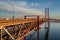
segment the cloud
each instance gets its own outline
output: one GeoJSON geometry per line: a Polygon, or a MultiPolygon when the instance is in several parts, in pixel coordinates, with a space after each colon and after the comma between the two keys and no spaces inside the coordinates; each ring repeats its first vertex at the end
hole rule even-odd
{"type": "MultiPolygon", "coordinates": [[[[35,15],[41,15],[42,13],[43,12],[33,9],[27,8],[27,2],[21,2],[17,4],[11,4],[6,2],[0,2],[0,7],[1,5],[0,9],[1,8],[8,11],[13,12],[13,11],[19,13],[23,15],[32,15],[30,14],[35,15]],[[14,7],[12,6],[14,5],[14,7]]],[[[39,4],[32,4],[32,6],[35,5],[35,6],[39,4]]]]}
{"type": "Polygon", "coordinates": [[[10,4],[4,2],[0,2],[0,9],[7,10],[8,11],[12,11],[13,10],[12,7],[13,9],[12,5],[8,5],[10,4]]]}
{"type": "Polygon", "coordinates": [[[17,1],[12,4],[18,6],[23,7],[27,7],[28,3],[29,2],[21,1],[17,1]]]}
{"type": "Polygon", "coordinates": [[[30,8],[40,8],[41,4],[42,3],[39,3],[35,2],[37,3],[31,2],[33,3],[29,3],[28,6],[30,8]]]}

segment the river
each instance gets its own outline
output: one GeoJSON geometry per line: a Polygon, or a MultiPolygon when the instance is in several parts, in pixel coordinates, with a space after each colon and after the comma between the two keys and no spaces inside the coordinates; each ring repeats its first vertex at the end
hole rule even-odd
{"type": "MultiPolygon", "coordinates": [[[[47,40],[60,40],[60,23],[50,23],[49,33],[48,33],[48,39],[47,40]]],[[[45,33],[47,32],[45,30],[46,30],[44,24],[43,24],[40,26],[42,28],[39,30],[40,31],[40,40],[45,40],[45,33]]],[[[27,40],[37,40],[37,31],[36,32],[34,31],[29,35],[26,37],[27,40]],[[31,36],[31,34],[33,34],[34,33],[34,35],[31,36]],[[35,32],[35,33],[34,32],[35,32]]]]}

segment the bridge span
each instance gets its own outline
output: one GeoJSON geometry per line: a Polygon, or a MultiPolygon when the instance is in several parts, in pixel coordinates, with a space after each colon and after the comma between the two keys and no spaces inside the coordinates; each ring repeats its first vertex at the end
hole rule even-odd
{"type": "Polygon", "coordinates": [[[26,40],[26,36],[30,34],[33,30],[36,31],[37,29],[37,37],[38,39],[36,40],[39,40],[39,31],[40,27],[39,26],[48,20],[44,18],[39,18],[39,16],[35,16],[37,17],[32,19],[33,18],[26,18],[26,16],[24,16],[24,19],[17,19],[5,20],[0,20],[0,40],[26,40]]]}

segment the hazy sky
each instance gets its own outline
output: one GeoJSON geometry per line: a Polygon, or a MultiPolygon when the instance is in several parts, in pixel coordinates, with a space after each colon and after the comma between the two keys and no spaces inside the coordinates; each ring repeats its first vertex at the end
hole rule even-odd
{"type": "Polygon", "coordinates": [[[55,17],[56,16],[56,17],[59,17],[60,16],[60,0],[0,0],[0,18],[12,17],[13,16],[13,12],[14,12],[14,15],[15,17],[19,17],[24,15],[29,15],[30,14],[30,15],[44,15],[44,10],[45,10],[45,8],[49,8],[50,11],[50,16],[55,17]],[[14,11],[13,11],[14,10],[14,11]]]}

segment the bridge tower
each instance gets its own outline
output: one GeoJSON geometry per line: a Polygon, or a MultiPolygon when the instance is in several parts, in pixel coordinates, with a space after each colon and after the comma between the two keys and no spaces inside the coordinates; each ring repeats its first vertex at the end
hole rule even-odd
{"type": "Polygon", "coordinates": [[[49,16],[49,8],[45,8],[45,18],[49,19],[47,21],[46,23],[45,21],[45,28],[48,27],[50,27],[50,23],[49,16]],[[47,24],[47,25],[46,26],[46,24],[47,24]]]}
{"type": "Polygon", "coordinates": [[[47,19],[47,21],[45,23],[45,39],[43,40],[48,40],[49,33],[50,23],[49,17],[50,19],[49,14],[49,8],[45,8],[45,19],[47,19]]]}

